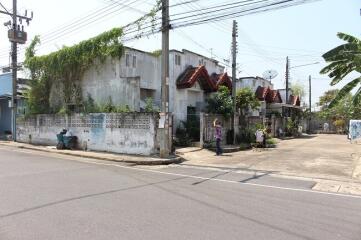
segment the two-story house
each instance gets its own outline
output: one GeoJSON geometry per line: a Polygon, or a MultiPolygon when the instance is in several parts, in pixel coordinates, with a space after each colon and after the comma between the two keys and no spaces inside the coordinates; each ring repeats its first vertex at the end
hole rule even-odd
{"type": "MultiPolygon", "coordinates": [[[[161,103],[161,58],[159,54],[147,52],[132,48],[125,47],[123,56],[119,59],[107,59],[104,63],[99,63],[87,70],[80,81],[74,82],[74,88],[80,88],[83,100],[90,96],[98,104],[104,104],[111,99],[114,105],[126,105],[131,109],[135,111],[141,111],[144,109],[146,98],[152,98],[156,106],[160,107],[161,103]]],[[[178,126],[180,122],[186,120],[190,111],[196,114],[203,110],[205,104],[205,100],[210,93],[216,91],[220,85],[225,85],[231,89],[232,84],[230,79],[222,66],[215,60],[187,50],[170,50],[169,67],[169,110],[173,113],[175,122],[174,127],[178,126]]],[[[61,98],[59,89],[62,89],[61,83],[54,83],[50,95],[50,106],[58,105],[61,98]]]]}

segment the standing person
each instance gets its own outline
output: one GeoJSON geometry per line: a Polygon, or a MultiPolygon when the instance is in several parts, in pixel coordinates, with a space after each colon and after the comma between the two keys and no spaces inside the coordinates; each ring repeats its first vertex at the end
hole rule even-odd
{"type": "Polygon", "coordinates": [[[216,146],[216,154],[217,156],[222,154],[222,150],[220,144],[221,146],[222,134],[222,127],[220,121],[217,120],[219,119],[215,119],[213,124],[215,129],[216,146]]]}

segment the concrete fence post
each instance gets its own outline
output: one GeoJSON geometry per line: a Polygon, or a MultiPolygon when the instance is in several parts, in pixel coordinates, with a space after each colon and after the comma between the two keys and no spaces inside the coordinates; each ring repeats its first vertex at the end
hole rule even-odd
{"type": "Polygon", "coordinates": [[[276,136],[276,119],[274,114],[272,114],[271,117],[271,122],[272,126],[271,131],[271,136],[274,137],[276,136]]]}
{"type": "Polygon", "coordinates": [[[238,143],[237,142],[237,137],[239,134],[239,113],[237,113],[233,116],[235,117],[234,122],[234,140],[235,138],[234,144],[238,143]]]}
{"type": "Polygon", "coordinates": [[[65,116],[65,125],[66,129],[69,129],[70,125],[69,119],[69,115],[67,113],[65,116]]]}
{"type": "Polygon", "coordinates": [[[205,125],[204,127],[205,123],[204,114],[202,111],[200,114],[200,148],[203,148],[204,146],[204,131],[205,125]]]}

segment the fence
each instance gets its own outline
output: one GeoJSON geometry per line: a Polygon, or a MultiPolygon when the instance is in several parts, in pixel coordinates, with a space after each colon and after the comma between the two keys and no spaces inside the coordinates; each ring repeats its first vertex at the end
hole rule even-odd
{"type": "Polygon", "coordinates": [[[53,115],[38,115],[24,119],[18,119],[17,134],[17,138],[19,142],[26,142],[45,145],[54,145],[57,143],[56,134],[65,128],[71,130],[72,134],[78,137],[79,148],[91,150],[131,154],[151,155],[157,151],[157,145],[156,140],[158,121],[158,115],[150,113],[99,113],[95,114],[53,115]]]}
{"type": "Polygon", "coordinates": [[[232,129],[231,123],[232,119],[225,119],[222,115],[208,114],[201,113],[200,116],[200,143],[201,147],[203,147],[205,143],[210,143],[215,141],[215,129],[213,125],[214,120],[217,119],[221,122],[222,126],[222,144],[226,144],[227,140],[227,132],[232,129]]]}

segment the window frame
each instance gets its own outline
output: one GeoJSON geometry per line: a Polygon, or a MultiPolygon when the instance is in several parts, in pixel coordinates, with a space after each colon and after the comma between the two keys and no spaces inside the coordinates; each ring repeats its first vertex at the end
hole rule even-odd
{"type": "Polygon", "coordinates": [[[132,67],[135,68],[137,67],[137,59],[136,55],[133,55],[132,58],[132,67]]]}
{"type": "Polygon", "coordinates": [[[181,64],[181,56],[179,54],[175,54],[175,65],[180,66],[181,64]]]}
{"type": "Polygon", "coordinates": [[[126,67],[130,67],[130,54],[126,53],[125,56],[125,65],[126,67]]]}

